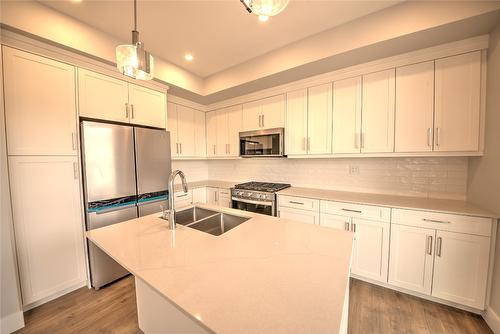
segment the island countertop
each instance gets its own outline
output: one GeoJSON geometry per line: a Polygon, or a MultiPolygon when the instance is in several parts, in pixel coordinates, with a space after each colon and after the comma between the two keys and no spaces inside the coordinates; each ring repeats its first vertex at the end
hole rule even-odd
{"type": "Polygon", "coordinates": [[[207,205],[198,206],[242,216],[251,217],[248,221],[219,236],[215,236],[183,226],[178,225],[175,231],[169,230],[166,221],[159,218],[159,214],[147,216],[87,232],[87,237],[120,264],[163,296],[196,322],[211,332],[223,334],[258,333],[263,334],[338,333],[341,325],[342,311],[346,295],[353,242],[353,233],[236,210],[207,205]]]}

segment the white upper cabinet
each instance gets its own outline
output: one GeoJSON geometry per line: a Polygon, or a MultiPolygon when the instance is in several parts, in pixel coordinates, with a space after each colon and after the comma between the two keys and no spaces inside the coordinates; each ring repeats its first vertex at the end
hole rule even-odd
{"type": "Polygon", "coordinates": [[[161,128],[166,128],[166,94],[158,91],[133,84],[91,71],[79,68],[78,71],[78,95],[79,115],[83,117],[149,126],[161,128]]]}
{"type": "Polygon", "coordinates": [[[263,129],[284,127],[285,105],[285,96],[283,94],[275,96],[243,104],[243,116],[242,131],[246,131],[263,129]]]}
{"type": "Polygon", "coordinates": [[[207,157],[213,157],[217,156],[217,112],[213,111],[206,114],[206,131],[207,139],[206,143],[207,149],[207,157]]]}
{"type": "Polygon", "coordinates": [[[232,106],[207,113],[207,157],[235,157],[239,156],[239,133],[241,128],[242,116],[242,109],[241,105],[232,106]]]}
{"type": "Polygon", "coordinates": [[[169,102],[167,103],[168,129],[169,133],[170,131],[171,154],[173,156],[179,155],[178,136],[178,123],[177,108],[177,104],[169,102]]]}
{"type": "Polygon", "coordinates": [[[362,91],[362,123],[361,152],[374,153],[385,153],[394,151],[394,118],[395,96],[395,69],[391,69],[364,75],[363,74],[362,91]]]}
{"type": "Polygon", "coordinates": [[[130,112],[128,102],[128,83],[105,75],[79,68],[78,71],[78,88],[79,92],[78,97],[79,112],[80,116],[97,119],[101,119],[120,122],[129,122],[130,112]]]}
{"type": "Polygon", "coordinates": [[[133,84],[129,84],[130,121],[131,123],[161,128],[166,128],[166,96],[164,93],[140,86],[133,84]]]}
{"type": "Polygon", "coordinates": [[[291,92],[286,94],[286,128],[285,132],[286,142],[285,146],[286,154],[291,155],[297,154],[298,155],[307,153],[306,143],[307,137],[307,121],[308,123],[307,114],[307,89],[303,89],[291,92]]]}
{"type": "Polygon", "coordinates": [[[350,78],[333,82],[333,153],[360,153],[361,119],[361,77],[350,78]]]}
{"type": "Polygon", "coordinates": [[[3,52],[6,125],[8,151],[8,155],[77,155],[77,115],[75,103],[75,68],[67,64],[6,47],[3,52]]]}
{"type": "Polygon", "coordinates": [[[168,128],[170,132],[171,142],[171,153],[173,157],[204,157],[206,153],[205,118],[205,113],[186,106],[168,102],[168,128]]]}
{"type": "Polygon", "coordinates": [[[195,129],[195,110],[191,108],[181,105],[177,105],[177,132],[178,154],[180,156],[193,156],[195,152],[195,139],[194,135],[195,129]]]}
{"type": "Polygon", "coordinates": [[[206,157],[206,125],[205,127],[206,121],[205,112],[195,110],[194,115],[194,142],[195,140],[194,156],[199,157],[206,157]]]}
{"type": "Polygon", "coordinates": [[[420,63],[396,68],[396,85],[395,152],[427,152],[433,150],[433,126],[434,104],[434,61],[420,63]]]}
{"type": "Polygon", "coordinates": [[[242,122],[242,105],[235,105],[237,106],[230,107],[225,109],[227,114],[227,120],[228,122],[227,127],[229,132],[228,135],[228,151],[227,155],[229,156],[236,157],[240,155],[239,148],[239,134],[241,130],[242,122]]]}
{"type": "Polygon", "coordinates": [[[481,51],[469,53],[436,60],[435,65],[435,139],[434,143],[436,151],[479,151],[480,105],[481,67],[481,51]]]}
{"type": "Polygon", "coordinates": [[[331,153],[332,139],[332,83],[322,85],[308,88],[308,127],[307,150],[309,154],[327,154],[331,153]]]}
{"type": "Polygon", "coordinates": [[[227,146],[229,138],[228,137],[228,115],[224,109],[216,110],[216,120],[217,130],[216,137],[217,135],[216,142],[216,156],[227,156],[227,146]]]}

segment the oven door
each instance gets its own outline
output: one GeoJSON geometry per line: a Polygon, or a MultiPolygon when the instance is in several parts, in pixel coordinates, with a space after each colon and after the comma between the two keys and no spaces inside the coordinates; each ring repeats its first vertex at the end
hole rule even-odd
{"type": "Polygon", "coordinates": [[[232,208],[252,212],[272,216],[276,216],[275,209],[274,201],[257,201],[232,197],[232,208]]]}
{"type": "Polygon", "coordinates": [[[284,156],[284,149],[283,145],[284,137],[284,128],[277,128],[275,129],[271,129],[255,131],[240,132],[240,153],[242,157],[279,157],[284,156]]]}

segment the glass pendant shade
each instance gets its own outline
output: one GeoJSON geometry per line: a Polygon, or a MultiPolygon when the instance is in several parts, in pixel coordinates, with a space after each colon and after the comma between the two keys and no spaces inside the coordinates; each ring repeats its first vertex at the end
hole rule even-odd
{"type": "Polygon", "coordinates": [[[151,80],[154,76],[154,58],[149,52],[145,51],[140,42],[134,45],[120,45],[116,47],[116,55],[117,67],[123,74],[136,79],[143,80],[151,80]]]}
{"type": "Polygon", "coordinates": [[[246,6],[251,9],[251,12],[257,15],[264,16],[274,16],[280,13],[285,9],[289,2],[289,0],[243,0],[246,6]]]}

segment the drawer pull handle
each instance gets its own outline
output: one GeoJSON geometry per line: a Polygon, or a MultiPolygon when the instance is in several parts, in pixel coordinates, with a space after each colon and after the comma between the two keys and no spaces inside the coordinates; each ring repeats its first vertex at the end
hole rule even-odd
{"type": "Polygon", "coordinates": [[[185,197],[189,194],[185,193],[187,194],[178,195],[176,196],[177,198],[181,197],[185,197]]]}
{"type": "Polygon", "coordinates": [[[345,230],[348,231],[349,231],[350,227],[349,226],[349,222],[345,222],[345,230]]]}
{"type": "Polygon", "coordinates": [[[424,218],[422,220],[427,222],[438,223],[445,224],[449,224],[452,222],[448,221],[444,221],[429,219],[424,218]]]}
{"type": "Polygon", "coordinates": [[[443,238],[439,237],[437,239],[436,251],[436,255],[439,257],[441,257],[442,249],[442,239],[443,238]]]}
{"type": "Polygon", "coordinates": [[[428,255],[432,255],[432,249],[433,237],[431,236],[427,236],[427,253],[428,255]]]}
{"type": "Polygon", "coordinates": [[[289,203],[293,204],[304,205],[304,203],[300,202],[293,201],[289,201],[289,203]]]}
{"type": "Polygon", "coordinates": [[[342,209],[340,210],[349,212],[360,213],[361,215],[362,211],[358,210],[355,210],[342,208],[342,209]]]}

